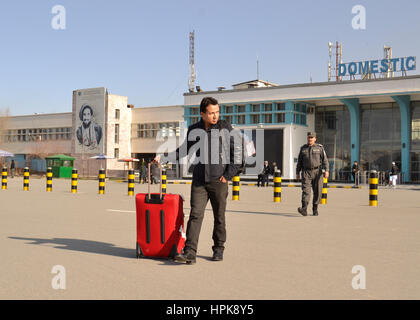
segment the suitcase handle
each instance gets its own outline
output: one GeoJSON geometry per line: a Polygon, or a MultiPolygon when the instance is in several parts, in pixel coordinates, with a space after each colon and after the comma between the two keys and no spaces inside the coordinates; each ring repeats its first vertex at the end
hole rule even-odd
{"type": "MultiPolygon", "coordinates": [[[[152,199],[150,188],[151,188],[151,162],[149,162],[148,165],[148,197],[146,197],[146,202],[149,203],[157,203],[151,201],[154,200],[156,201],[158,199],[152,199]]],[[[156,202],[160,204],[163,203],[162,188],[162,166],[158,161],[157,163],[160,169],[160,193],[158,202],[156,202]]]]}

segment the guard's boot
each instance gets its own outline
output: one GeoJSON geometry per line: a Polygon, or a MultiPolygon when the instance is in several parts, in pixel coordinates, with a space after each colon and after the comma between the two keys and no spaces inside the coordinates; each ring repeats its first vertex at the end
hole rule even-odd
{"type": "Polygon", "coordinates": [[[317,204],[313,204],[313,216],[318,216],[318,205],[317,204]]]}
{"type": "Polygon", "coordinates": [[[305,207],[300,207],[299,206],[298,211],[302,216],[307,216],[307,208],[305,207]]]}

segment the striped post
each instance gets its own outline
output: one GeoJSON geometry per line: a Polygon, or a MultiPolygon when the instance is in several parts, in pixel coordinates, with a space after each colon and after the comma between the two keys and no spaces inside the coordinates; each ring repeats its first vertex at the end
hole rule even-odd
{"type": "Polygon", "coordinates": [[[29,189],[29,168],[27,167],[24,168],[24,172],[23,189],[24,191],[28,191],[29,189]]]}
{"type": "Polygon", "coordinates": [[[135,178],[134,171],[135,170],[131,169],[128,172],[128,196],[133,196],[134,194],[134,180],[135,178]]]}
{"type": "Polygon", "coordinates": [[[234,176],[232,180],[233,181],[232,196],[232,200],[237,201],[239,201],[240,183],[240,177],[238,176],[234,176]]]}
{"type": "Polygon", "coordinates": [[[370,173],[369,180],[369,206],[377,207],[378,205],[378,173],[374,170],[373,169],[370,173]]]}
{"type": "Polygon", "coordinates": [[[76,169],[72,169],[72,173],[71,186],[71,192],[73,193],[77,193],[78,177],[78,170],[76,169]]]}
{"type": "Polygon", "coordinates": [[[53,177],[52,169],[53,168],[49,167],[47,169],[46,179],[47,177],[46,184],[46,191],[48,192],[52,192],[52,175],[53,177]]]}
{"type": "Polygon", "coordinates": [[[3,167],[2,170],[2,190],[7,190],[7,167],[3,167]]]}
{"type": "Polygon", "coordinates": [[[105,171],[104,169],[100,169],[99,172],[99,194],[104,194],[105,192],[105,171]]]}
{"type": "Polygon", "coordinates": [[[321,201],[320,203],[325,205],[326,203],[327,205],[327,195],[328,183],[328,179],[324,177],[323,180],[322,196],[321,201]]]}
{"type": "Polygon", "coordinates": [[[162,171],[162,194],[166,194],[166,190],[167,180],[166,170],[164,168],[162,171]]]}
{"type": "Polygon", "coordinates": [[[274,185],[274,202],[281,202],[281,184],[282,180],[281,178],[281,174],[279,170],[275,170],[273,179],[274,185]]]}

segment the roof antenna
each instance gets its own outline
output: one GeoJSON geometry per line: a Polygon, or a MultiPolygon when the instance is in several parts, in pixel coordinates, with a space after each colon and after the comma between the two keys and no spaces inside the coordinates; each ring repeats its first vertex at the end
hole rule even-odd
{"type": "Polygon", "coordinates": [[[258,53],[256,57],[257,58],[256,62],[257,68],[257,80],[259,80],[259,66],[258,53]]]}

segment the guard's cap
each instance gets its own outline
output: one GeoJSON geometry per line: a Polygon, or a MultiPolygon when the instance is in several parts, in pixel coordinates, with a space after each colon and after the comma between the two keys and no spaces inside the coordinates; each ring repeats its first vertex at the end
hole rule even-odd
{"type": "Polygon", "coordinates": [[[313,132],[308,132],[307,136],[310,137],[316,137],[316,133],[312,131],[313,132]]]}

